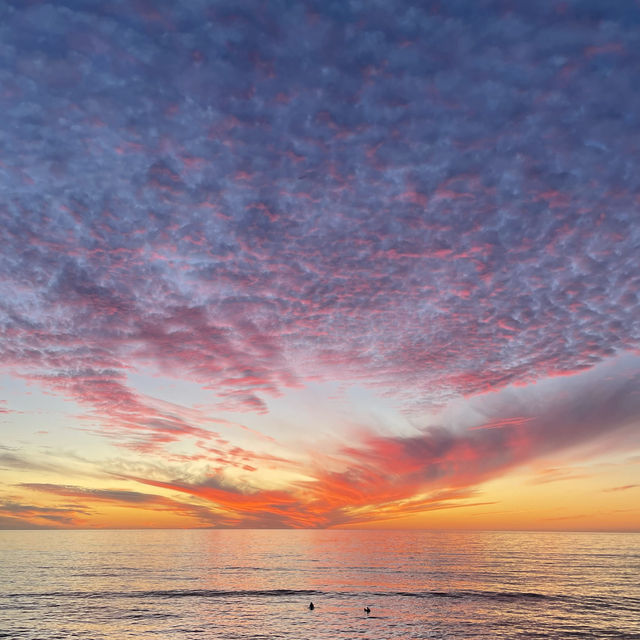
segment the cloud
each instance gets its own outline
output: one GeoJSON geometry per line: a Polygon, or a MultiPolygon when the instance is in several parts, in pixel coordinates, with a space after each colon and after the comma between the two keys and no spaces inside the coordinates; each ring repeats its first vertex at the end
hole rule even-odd
{"type": "MultiPolygon", "coordinates": [[[[127,506],[154,511],[166,511],[193,519],[201,526],[224,526],[230,524],[224,516],[205,506],[178,501],[163,496],[120,489],[98,489],[50,483],[20,483],[19,487],[33,491],[76,499],[90,505],[96,502],[104,502],[122,506],[127,506]]],[[[21,507],[20,512],[28,516],[34,516],[34,511],[47,513],[51,510],[26,508],[21,507]]],[[[87,513],[75,507],[70,511],[87,513]]],[[[49,515],[37,517],[52,517],[49,515]]]]}
{"type": "Polygon", "coordinates": [[[561,481],[580,479],[589,477],[589,474],[583,471],[572,468],[568,469],[551,467],[542,469],[536,472],[534,479],[532,481],[533,484],[543,484],[561,481]]]}
{"type": "Polygon", "coordinates": [[[5,530],[25,530],[46,529],[52,527],[42,524],[36,524],[28,520],[21,518],[10,516],[0,515],[0,529],[5,530]]]}
{"type": "MultiPolygon", "coordinates": [[[[640,415],[640,379],[637,372],[631,376],[626,366],[604,365],[578,376],[563,379],[562,385],[553,384],[554,395],[536,385],[509,388],[499,393],[474,398],[455,425],[433,425],[419,429],[412,435],[386,435],[362,428],[358,440],[331,453],[309,452],[310,464],[300,466],[309,479],[294,481],[286,490],[268,491],[249,486],[239,487],[223,483],[216,477],[201,481],[148,478],[127,474],[127,478],[147,485],[184,493],[209,501],[229,515],[240,526],[324,527],[395,519],[439,509],[459,508],[493,504],[482,495],[482,484],[514,469],[552,455],[570,452],[578,458],[617,448],[620,442],[629,442],[640,415]]],[[[580,477],[553,467],[542,472],[536,482],[548,482],[580,477]]]]}
{"type": "Polygon", "coordinates": [[[22,468],[24,464],[23,458],[12,453],[8,452],[6,453],[0,453],[0,468],[5,468],[9,467],[22,468]]]}
{"type": "MultiPolygon", "coordinates": [[[[257,526],[321,526],[359,522],[383,515],[469,503],[484,480],[557,450],[623,436],[627,422],[637,416],[637,368],[612,381],[605,376],[585,393],[571,382],[640,347],[640,228],[635,215],[640,199],[636,139],[639,122],[640,8],[601,0],[511,4],[485,0],[474,9],[457,0],[430,7],[406,0],[387,3],[268,2],[259,12],[250,2],[116,3],[102,9],[64,0],[55,3],[9,2],[2,23],[0,210],[0,359],[8,374],[37,384],[82,406],[82,426],[142,455],[163,453],[178,464],[210,460],[213,472],[253,473],[264,464],[286,465],[281,455],[254,451],[219,438],[217,416],[225,412],[267,414],[273,399],[316,380],[371,388],[422,424],[424,412],[467,397],[481,418],[464,425],[431,425],[404,437],[364,428],[365,435],[309,465],[310,478],[281,491],[202,484],[187,474],[139,480],[215,503],[225,518],[159,497],[139,499],[151,509],[175,508],[203,522],[257,526]],[[211,412],[162,402],[136,389],[130,374],[143,370],[189,381],[212,393],[211,412]]],[[[86,494],[85,499],[133,504],[135,494],[86,494]]],[[[17,468],[23,456],[10,451],[0,454],[0,465],[17,468]]]]}
{"type": "MultiPolygon", "coordinates": [[[[13,469],[28,472],[48,472],[68,475],[70,471],[69,466],[40,456],[26,455],[20,452],[16,452],[18,448],[13,448],[5,447],[0,445],[0,470],[13,469]]],[[[75,464],[73,473],[85,473],[79,471],[75,464]]]]}
{"type": "Polygon", "coordinates": [[[182,418],[176,410],[165,408],[151,398],[146,398],[126,386],[123,375],[117,371],[84,369],[67,371],[54,374],[25,374],[27,378],[41,383],[61,394],[74,399],[83,405],[88,405],[90,412],[80,417],[90,422],[102,421],[102,426],[96,429],[99,433],[115,435],[125,447],[140,451],[151,451],[161,445],[186,437],[208,440],[218,434],[207,429],[195,426],[189,421],[182,418]]]}
{"type": "Polygon", "coordinates": [[[222,485],[215,479],[206,480],[198,485],[175,481],[167,482],[130,476],[127,478],[147,485],[183,493],[209,501],[225,513],[234,526],[263,528],[276,527],[296,527],[305,528],[317,526],[318,519],[313,514],[307,513],[295,496],[287,491],[259,490],[242,491],[222,485]]]}
{"type": "Polygon", "coordinates": [[[474,412],[453,429],[449,426],[429,426],[410,436],[366,435],[360,446],[346,448],[343,453],[351,460],[349,469],[338,476],[338,492],[346,485],[367,487],[365,494],[374,495],[380,486],[390,491],[396,481],[405,491],[414,492],[420,486],[462,487],[475,486],[506,471],[550,454],[574,449],[589,443],[599,443],[603,449],[618,447],[621,440],[630,443],[628,438],[640,416],[640,378],[638,372],[630,374],[626,367],[614,368],[602,367],[566,380],[562,386],[553,385],[554,393],[535,385],[525,388],[513,387],[500,393],[476,398],[469,403],[474,412]]]}
{"type": "MultiPolygon", "coordinates": [[[[15,500],[6,503],[0,514],[10,518],[21,518],[37,524],[52,522],[65,527],[79,522],[100,503],[178,514],[202,526],[261,528],[266,527],[315,527],[365,525],[383,521],[388,522],[437,510],[486,506],[496,503],[483,493],[483,484],[517,468],[570,452],[574,460],[620,447],[621,441],[630,445],[640,413],[640,388],[636,358],[601,365],[577,376],[565,377],[524,387],[515,387],[469,399],[455,412],[442,415],[442,422],[414,429],[413,433],[398,435],[362,426],[339,446],[306,452],[295,462],[222,444],[219,449],[208,441],[198,441],[196,454],[169,456],[168,464],[111,465],[113,478],[190,496],[189,501],[121,488],[100,489],[55,483],[27,482],[17,485],[20,489],[70,499],[74,504],[46,507],[23,505],[15,500]],[[296,475],[276,489],[266,489],[259,478],[254,482],[251,473],[264,463],[273,464],[281,471],[287,468],[296,475]],[[189,473],[192,464],[206,461],[208,466],[199,473],[189,473]],[[245,476],[229,474],[233,468],[244,470],[245,476]]],[[[551,482],[577,477],[558,467],[543,467],[534,482],[551,482]]],[[[627,484],[607,491],[626,491],[636,486],[627,484]]]]}
{"type": "Polygon", "coordinates": [[[85,509],[77,507],[54,507],[48,506],[44,507],[20,503],[12,501],[0,502],[0,527],[9,529],[36,528],[44,528],[66,526],[77,526],[89,512],[85,509]]]}
{"type": "MultiPolygon", "coordinates": [[[[258,18],[245,3],[194,3],[188,7],[163,7],[152,15],[124,4],[106,14],[68,4],[15,6],[5,22],[4,114],[6,198],[2,213],[4,305],[2,322],[8,337],[1,356],[17,374],[57,376],[73,396],[100,404],[103,394],[124,393],[122,375],[134,361],[186,376],[215,391],[222,407],[265,412],[269,398],[299,381],[336,375],[378,386],[411,406],[590,367],[620,350],[638,348],[638,227],[631,222],[640,184],[630,166],[634,154],[628,131],[637,126],[638,94],[634,89],[637,10],[569,2],[561,15],[548,2],[533,10],[520,6],[505,17],[498,2],[484,2],[482,13],[468,12],[453,2],[435,14],[406,1],[365,11],[351,4],[339,12],[319,2],[296,8],[272,5],[258,18]]],[[[187,433],[175,423],[158,431],[187,433]]]]}
{"type": "Polygon", "coordinates": [[[639,484],[628,484],[630,485],[625,485],[607,488],[602,491],[611,492],[626,491],[632,489],[634,489],[640,486],[639,484]]]}

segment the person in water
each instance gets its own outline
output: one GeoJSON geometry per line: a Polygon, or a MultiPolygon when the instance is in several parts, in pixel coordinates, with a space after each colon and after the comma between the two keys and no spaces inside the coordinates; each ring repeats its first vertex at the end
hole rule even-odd
{"type": "Polygon", "coordinates": [[[310,602],[309,606],[307,607],[311,610],[313,610],[315,607],[313,603],[314,602],[310,602]]]}
{"type": "Polygon", "coordinates": [[[370,610],[369,606],[365,606],[367,607],[364,607],[364,612],[367,614],[369,614],[371,610],[370,610]]]}

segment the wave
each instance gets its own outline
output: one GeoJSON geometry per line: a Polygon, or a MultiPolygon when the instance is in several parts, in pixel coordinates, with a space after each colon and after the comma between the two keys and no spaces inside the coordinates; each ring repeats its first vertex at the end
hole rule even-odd
{"type": "Polygon", "coordinates": [[[640,603],[640,599],[632,596],[623,596],[619,594],[611,598],[604,596],[590,596],[558,593],[549,594],[527,591],[479,590],[465,590],[377,591],[373,590],[359,591],[351,591],[345,590],[329,591],[310,589],[251,589],[247,590],[217,589],[155,589],[132,591],[71,591],[29,592],[4,594],[1,598],[55,598],[110,599],[119,598],[142,599],[160,599],[167,600],[185,598],[274,598],[282,597],[327,598],[349,598],[353,597],[369,599],[400,598],[433,599],[445,598],[460,599],[486,599],[498,601],[550,601],[570,603],[579,602],[581,607],[592,607],[596,609],[603,607],[612,607],[623,610],[636,610],[640,603]]]}
{"type": "Polygon", "coordinates": [[[472,598],[485,597],[494,599],[499,598],[511,599],[516,598],[530,598],[549,599],[555,597],[533,592],[500,592],[467,590],[439,591],[360,591],[356,592],[342,591],[333,591],[285,589],[231,590],[197,589],[169,589],[162,590],[128,591],[123,592],[115,591],[58,591],[37,593],[8,594],[4,597],[49,597],[58,598],[62,597],[101,598],[161,598],[166,599],[192,597],[203,598],[238,597],[326,596],[339,597],[347,597],[351,596],[366,597],[456,598],[472,598]]]}
{"type": "Polygon", "coordinates": [[[164,598],[169,599],[173,598],[192,597],[214,598],[219,597],[264,597],[321,595],[323,592],[315,590],[275,589],[269,590],[223,590],[201,589],[176,589],[174,590],[116,591],[63,591],[12,593],[3,596],[9,598],[25,597],[62,598],[87,598],[91,599],[114,598],[164,598]]]}
{"type": "Polygon", "coordinates": [[[405,591],[387,592],[380,595],[391,595],[404,597],[425,598],[457,598],[484,597],[494,599],[504,598],[505,599],[516,599],[527,598],[540,599],[552,599],[558,597],[535,592],[519,592],[497,591],[467,590],[453,590],[451,591],[431,591],[409,592],[405,591]]]}
{"type": "Polygon", "coordinates": [[[184,589],[182,590],[157,590],[145,592],[135,592],[130,595],[133,597],[150,597],[169,598],[192,597],[203,597],[207,598],[220,597],[271,597],[305,595],[321,595],[322,591],[312,590],[278,589],[268,590],[220,590],[198,589],[184,589]]]}

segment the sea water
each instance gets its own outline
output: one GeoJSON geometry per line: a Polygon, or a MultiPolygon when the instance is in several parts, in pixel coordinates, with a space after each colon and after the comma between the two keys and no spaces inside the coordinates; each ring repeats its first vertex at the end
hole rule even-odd
{"type": "Polygon", "coordinates": [[[640,534],[297,530],[212,530],[76,531],[0,531],[0,637],[15,639],[199,639],[389,639],[394,638],[485,639],[640,638],[640,534]]]}

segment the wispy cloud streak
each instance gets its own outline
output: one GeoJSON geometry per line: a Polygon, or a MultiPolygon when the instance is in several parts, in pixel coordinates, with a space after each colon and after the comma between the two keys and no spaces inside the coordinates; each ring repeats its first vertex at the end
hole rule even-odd
{"type": "Polygon", "coordinates": [[[42,508],[16,504],[0,506],[0,515],[4,511],[10,513],[14,512],[26,516],[55,520],[62,525],[78,524],[75,520],[78,514],[87,516],[96,506],[91,503],[106,503],[152,511],[166,511],[193,519],[201,526],[224,526],[229,524],[228,519],[205,506],[179,501],[163,496],[120,489],[96,489],[48,483],[21,483],[21,488],[77,500],[77,505],[58,509],[42,508]],[[71,515],[56,516],[58,512],[71,515]]]}
{"type": "MultiPolygon", "coordinates": [[[[491,502],[481,498],[482,484],[516,468],[552,454],[559,455],[589,445],[604,452],[611,448],[615,449],[633,433],[640,417],[640,375],[612,370],[604,380],[599,370],[566,381],[555,397],[542,406],[538,401],[539,391],[534,388],[512,388],[492,397],[485,396],[474,400],[474,414],[491,417],[490,424],[501,428],[478,428],[462,422],[455,427],[429,426],[410,436],[396,436],[364,433],[357,442],[330,455],[309,454],[315,462],[305,468],[310,480],[295,482],[287,491],[266,491],[253,488],[235,488],[222,485],[214,477],[199,483],[128,476],[129,480],[206,499],[235,517],[241,526],[332,526],[394,519],[438,509],[484,505],[491,502]]],[[[556,470],[551,470],[556,477],[545,477],[544,482],[558,479],[556,470]]],[[[629,490],[635,484],[608,490],[629,490]]]]}

